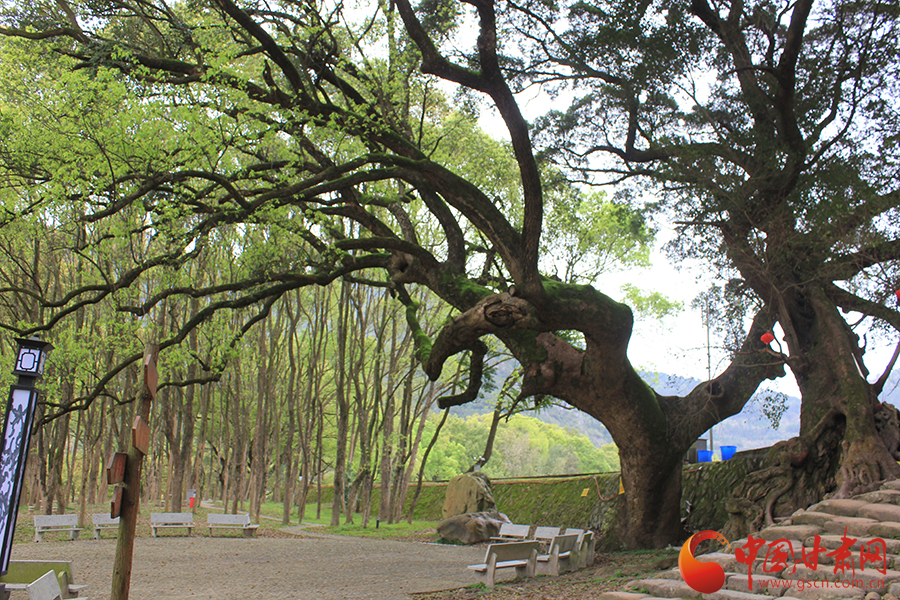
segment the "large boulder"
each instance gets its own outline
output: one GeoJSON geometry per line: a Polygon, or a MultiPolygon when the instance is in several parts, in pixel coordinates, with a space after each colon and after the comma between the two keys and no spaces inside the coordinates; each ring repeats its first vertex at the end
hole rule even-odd
{"type": "Polygon", "coordinates": [[[472,544],[489,541],[491,537],[496,537],[499,533],[500,528],[503,523],[510,523],[509,519],[504,515],[494,511],[454,515],[441,522],[437,527],[437,531],[441,538],[448,541],[455,541],[467,544],[472,544]]]}
{"type": "Polygon", "coordinates": [[[496,504],[492,494],[490,480],[481,472],[470,472],[458,476],[451,479],[448,485],[442,510],[443,519],[456,515],[496,511],[496,504]]]}

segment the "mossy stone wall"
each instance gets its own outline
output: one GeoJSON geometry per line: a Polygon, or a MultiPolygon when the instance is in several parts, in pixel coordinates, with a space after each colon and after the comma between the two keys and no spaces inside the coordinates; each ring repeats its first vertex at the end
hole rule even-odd
{"type": "MultiPolygon", "coordinates": [[[[578,528],[589,528],[606,533],[600,536],[601,547],[611,549],[617,547],[614,532],[622,502],[619,494],[620,478],[618,472],[597,475],[565,477],[556,479],[538,479],[492,482],[492,489],[498,511],[505,514],[513,523],[578,528]]],[[[725,501],[748,473],[760,469],[765,453],[743,453],[727,461],[686,465],[683,474],[682,512],[687,531],[720,530],[728,520],[725,501]]],[[[446,488],[446,483],[431,483],[424,486],[416,508],[415,519],[438,521],[442,519],[441,510],[446,488]]],[[[379,491],[377,487],[372,498],[373,514],[377,513],[379,491]]],[[[325,503],[330,503],[330,488],[323,488],[326,498],[325,503]]],[[[411,485],[406,507],[415,491],[411,485]]],[[[309,500],[315,502],[315,491],[311,490],[309,500]]]]}

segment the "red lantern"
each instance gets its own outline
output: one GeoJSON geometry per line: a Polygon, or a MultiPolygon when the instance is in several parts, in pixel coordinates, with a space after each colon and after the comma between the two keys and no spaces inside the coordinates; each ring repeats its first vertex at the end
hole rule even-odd
{"type": "Polygon", "coordinates": [[[769,344],[776,339],[775,338],[775,337],[771,331],[766,331],[760,338],[763,343],[768,345],[769,344]]]}
{"type": "Polygon", "coordinates": [[[898,299],[899,301],[900,299],[900,289],[896,290],[894,291],[896,292],[894,292],[898,299]]]}

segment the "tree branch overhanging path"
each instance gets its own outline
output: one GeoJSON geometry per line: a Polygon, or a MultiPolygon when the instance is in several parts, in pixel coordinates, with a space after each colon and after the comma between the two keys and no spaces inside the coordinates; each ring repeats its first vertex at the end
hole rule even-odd
{"type": "MultiPolygon", "coordinates": [[[[88,27],[57,26],[58,14],[6,14],[1,32],[10,40],[52,49],[63,63],[37,64],[92,82],[78,100],[109,111],[105,129],[63,120],[53,127],[60,135],[88,131],[90,142],[51,152],[34,166],[32,146],[45,140],[16,137],[2,156],[12,176],[4,193],[39,199],[38,206],[61,213],[59,236],[83,229],[78,256],[93,248],[136,265],[124,272],[96,259],[80,261],[86,284],[55,298],[27,286],[35,310],[29,328],[43,331],[88,305],[112,301],[124,312],[151,317],[177,298],[209,297],[211,302],[170,339],[173,347],[202,322],[239,306],[269,306],[291,290],[351,278],[388,287],[404,305],[421,364],[436,379],[448,358],[467,352],[483,356],[484,340],[499,339],[522,365],[525,373],[519,398],[550,394],[603,421],[620,449],[625,494],[618,542],[627,547],[665,546],[680,540],[681,458],[697,437],[717,422],[740,411],[763,380],[780,376],[789,357],[773,355],[758,338],[777,320],[784,324],[793,307],[769,281],[746,277],[759,296],[751,311],[752,322],[724,373],[682,397],[661,397],[642,381],[626,356],[633,323],[632,310],[590,286],[554,281],[539,272],[541,237],[551,193],[536,155],[544,138],[525,122],[510,86],[511,74],[498,34],[498,20],[511,18],[489,1],[473,2],[481,32],[469,65],[462,67],[441,54],[438,42],[448,23],[425,21],[406,0],[394,4],[407,34],[390,38],[388,56],[362,54],[369,41],[308,4],[286,2],[275,11],[217,0],[193,12],[147,2],[138,9],[111,3],[101,15],[77,15],[88,27]],[[420,69],[488,96],[508,125],[516,182],[506,187],[464,167],[445,122],[461,121],[447,105],[426,92],[427,80],[415,72],[420,69]],[[173,285],[180,270],[213,249],[221,250],[225,240],[239,265],[209,286],[173,285]],[[424,332],[414,291],[424,287],[458,312],[433,340],[424,332]],[[139,283],[158,270],[166,273],[158,289],[142,295],[139,283]],[[155,151],[142,151],[145,136],[154,142],[155,151]]],[[[638,147],[660,124],[642,122],[641,90],[630,74],[609,78],[610,69],[595,69],[613,87],[609,110],[621,99],[623,128],[606,140],[624,139],[622,172],[695,185],[705,184],[689,169],[677,171],[678,161],[696,161],[698,145],[638,147]]],[[[723,238],[741,240],[760,214],[774,214],[778,207],[765,195],[749,194],[754,204],[723,226],[723,238]]],[[[799,162],[792,160],[772,183],[798,181],[799,162]]],[[[473,158],[490,143],[473,135],[465,156],[473,158]]],[[[754,116],[773,129],[770,111],[754,104],[754,116]]],[[[719,147],[719,155],[749,160],[750,152],[719,147]]],[[[739,258],[753,251],[736,242],[728,256],[739,258]]],[[[734,196],[711,191],[711,198],[727,204],[734,196]]],[[[386,11],[386,28],[396,31],[395,13],[386,11]]],[[[784,70],[797,61],[785,54],[784,70]]],[[[91,402],[91,396],[62,409],[91,402]]],[[[788,124],[790,113],[774,119],[788,124]]],[[[538,15],[530,5],[522,15],[538,15]]],[[[799,147],[791,134],[787,147],[799,147]]]]}

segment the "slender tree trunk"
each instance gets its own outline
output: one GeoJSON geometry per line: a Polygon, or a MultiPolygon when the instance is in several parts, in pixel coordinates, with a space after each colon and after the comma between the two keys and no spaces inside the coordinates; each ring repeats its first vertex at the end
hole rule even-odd
{"type": "Polygon", "coordinates": [[[336,388],[336,411],[337,425],[331,525],[336,527],[339,523],[344,501],[346,468],[346,458],[349,428],[349,402],[347,398],[346,382],[347,352],[350,285],[344,280],[341,285],[341,291],[338,311],[338,368],[336,388]]]}
{"type": "Polygon", "coordinates": [[[407,517],[408,523],[412,523],[414,516],[414,512],[422,489],[423,483],[424,471],[426,467],[428,458],[437,440],[441,430],[446,421],[449,414],[449,409],[445,409],[430,441],[423,454],[417,477],[417,483],[414,495],[411,501],[407,517]]]}
{"type": "Polygon", "coordinates": [[[269,390],[267,374],[268,349],[267,338],[267,320],[258,324],[259,334],[257,346],[257,370],[256,405],[256,416],[252,454],[250,484],[250,515],[258,523],[262,503],[265,499],[266,475],[267,460],[266,456],[267,448],[267,427],[266,422],[269,403],[269,390]]]}
{"type": "Polygon", "coordinates": [[[286,341],[289,367],[287,389],[285,397],[286,406],[288,413],[288,424],[282,454],[282,461],[286,468],[283,495],[282,525],[289,525],[294,497],[296,474],[295,464],[294,439],[296,427],[296,407],[299,403],[295,390],[298,369],[295,349],[298,345],[296,312],[287,306],[290,322],[290,329],[286,341]]]}

